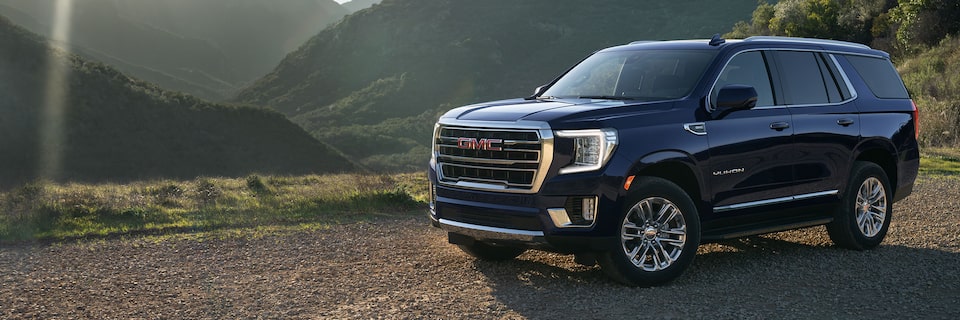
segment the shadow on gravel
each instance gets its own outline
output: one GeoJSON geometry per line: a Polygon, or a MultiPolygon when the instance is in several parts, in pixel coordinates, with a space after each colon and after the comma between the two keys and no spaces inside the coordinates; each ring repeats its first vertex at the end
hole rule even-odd
{"type": "Polygon", "coordinates": [[[475,262],[476,268],[488,278],[495,298],[509,309],[529,318],[690,318],[712,317],[729,318],[892,318],[901,316],[911,318],[960,318],[960,253],[885,244],[874,250],[858,252],[833,247],[790,242],[767,236],[748,238],[703,246],[692,266],[677,280],[663,287],[649,288],[630,288],[609,280],[598,267],[586,267],[567,264],[556,266],[557,260],[573,258],[565,256],[527,254],[512,262],[475,262]]]}

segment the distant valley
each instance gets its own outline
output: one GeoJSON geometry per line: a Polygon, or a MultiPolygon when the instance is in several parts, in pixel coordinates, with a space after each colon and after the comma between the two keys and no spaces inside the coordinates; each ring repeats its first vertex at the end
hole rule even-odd
{"type": "MultiPolygon", "coordinates": [[[[351,11],[330,0],[202,0],[127,1],[123,0],[74,0],[69,12],[70,32],[57,43],[65,49],[90,59],[106,63],[137,78],[157,84],[166,89],[184,92],[211,100],[223,100],[232,96],[243,87],[272,70],[287,53],[294,50],[329,24],[336,22],[351,11]]],[[[0,0],[0,13],[26,29],[51,38],[56,14],[56,0],[0,0]]]]}
{"type": "Polygon", "coordinates": [[[429,154],[431,128],[440,113],[456,106],[488,100],[526,96],[537,86],[550,81],[570,66],[595,50],[637,40],[704,38],[729,31],[736,21],[749,19],[757,2],[700,0],[687,1],[631,0],[602,1],[548,0],[515,1],[511,0],[384,0],[380,4],[346,17],[343,21],[324,30],[286,57],[275,70],[241,92],[237,101],[273,108],[287,115],[314,135],[375,170],[401,171],[424,170],[429,154]]]}

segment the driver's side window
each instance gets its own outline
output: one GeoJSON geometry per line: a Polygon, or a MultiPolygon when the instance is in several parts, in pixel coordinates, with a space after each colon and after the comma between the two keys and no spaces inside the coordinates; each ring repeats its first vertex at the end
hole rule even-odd
{"type": "Polygon", "coordinates": [[[711,107],[715,109],[718,92],[721,88],[727,85],[734,84],[748,85],[754,87],[758,95],[758,100],[756,106],[770,106],[774,104],[769,73],[766,66],[762,52],[758,51],[753,51],[739,54],[732,58],[721,73],[714,87],[710,97],[711,107]]]}

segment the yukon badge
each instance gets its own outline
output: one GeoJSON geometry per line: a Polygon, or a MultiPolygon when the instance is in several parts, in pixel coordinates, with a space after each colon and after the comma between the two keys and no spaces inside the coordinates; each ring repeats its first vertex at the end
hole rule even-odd
{"type": "Polygon", "coordinates": [[[715,176],[721,176],[731,174],[737,174],[745,172],[745,168],[736,168],[734,169],[722,170],[718,171],[714,171],[713,174],[715,176]]]}
{"type": "Polygon", "coordinates": [[[492,145],[495,143],[500,144],[504,141],[501,139],[491,139],[483,138],[479,139],[473,138],[462,137],[457,139],[457,147],[461,149],[488,150],[486,151],[500,151],[503,149],[501,147],[492,145]]]}

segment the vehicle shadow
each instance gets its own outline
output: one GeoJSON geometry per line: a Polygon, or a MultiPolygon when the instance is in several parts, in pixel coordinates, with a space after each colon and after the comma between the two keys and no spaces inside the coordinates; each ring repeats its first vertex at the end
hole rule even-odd
{"type": "Polygon", "coordinates": [[[850,251],[827,244],[808,244],[782,240],[772,236],[761,236],[703,245],[694,262],[680,278],[664,286],[651,288],[631,288],[609,280],[599,268],[556,262],[573,257],[529,252],[515,261],[497,263],[477,261],[474,266],[489,279],[494,297],[509,309],[529,318],[692,318],[890,318],[900,316],[910,317],[959,318],[960,311],[960,253],[895,245],[885,245],[870,251],[850,251]]]}

